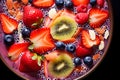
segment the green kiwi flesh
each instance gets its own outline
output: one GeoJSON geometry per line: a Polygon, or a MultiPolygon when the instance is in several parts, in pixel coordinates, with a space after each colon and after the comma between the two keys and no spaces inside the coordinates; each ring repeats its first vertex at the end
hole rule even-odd
{"type": "Polygon", "coordinates": [[[51,76],[57,78],[64,78],[70,75],[74,68],[74,64],[71,57],[67,54],[60,54],[57,58],[52,61],[49,62],[48,67],[48,71],[51,76]]]}
{"type": "Polygon", "coordinates": [[[53,38],[53,39],[58,40],[65,40],[69,39],[73,36],[77,29],[77,24],[73,18],[66,16],[61,16],[57,18],[56,18],[52,24],[50,28],[50,32],[53,38]]]}

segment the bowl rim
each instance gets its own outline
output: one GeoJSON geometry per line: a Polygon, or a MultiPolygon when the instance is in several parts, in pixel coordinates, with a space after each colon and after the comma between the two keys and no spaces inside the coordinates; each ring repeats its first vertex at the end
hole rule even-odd
{"type": "MultiPolygon", "coordinates": [[[[107,45],[104,51],[104,52],[101,57],[99,61],[98,59],[98,62],[88,71],[84,74],[74,80],[78,80],[81,79],[79,80],[86,78],[88,76],[90,76],[88,75],[96,70],[96,69],[104,59],[104,58],[106,55],[110,46],[112,39],[113,34],[112,36],[113,30],[113,9],[111,3],[111,1],[110,0],[106,0],[108,4],[108,6],[109,10],[108,8],[110,19],[110,35],[108,40],[107,45]]],[[[5,65],[6,67],[7,65],[7,68],[11,70],[14,74],[23,79],[28,80],[29,80],[29,79],[22,75],[19,75],[13,68],[9,66],[5,60],[5,58],[4,60],[2,56],[1,58],[1,52],[0,54],[0,58],[5,65]]],[[[1,35],[1,31],[0,33],[1,35]]],[[[0,37],[0,39],[1,39],[1,38],[0,37]]]]}

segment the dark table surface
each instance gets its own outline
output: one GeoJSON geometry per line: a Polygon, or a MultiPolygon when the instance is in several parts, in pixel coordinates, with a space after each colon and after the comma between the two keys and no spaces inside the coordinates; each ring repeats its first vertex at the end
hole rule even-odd
{"type": "MultiPolygon", "coordinates": [[[[116,55],[120,53],[117,51],[119,51],[118,47],[119,47],[118,43],[119,44],[118,42],[120,42],[120,30],[119,32],[120,28],[119,30],[120,24],[120,5],[118,1],[120,0],[111,0],[113,9],[114,24],[113,31],[113,35],[111,44],[107,53],[107,54],[104,59],[101,63],[95,70],[94,72],[93,72],[83,80],[114,80],[116,79],[113,79],[117,77],[115,73],[117,70],[116,71],[117,67],[117,64],[113,63],[116,62],[116,55]]],[[[24,80],[22,79],[8,69],[0,59],[0,80],[24,80]]]]}

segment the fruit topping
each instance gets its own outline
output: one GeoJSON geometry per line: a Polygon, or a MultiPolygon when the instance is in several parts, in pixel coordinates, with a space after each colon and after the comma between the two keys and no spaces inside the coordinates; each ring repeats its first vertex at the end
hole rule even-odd
{"type": "Polygon", "coordinates": [[[65,16],[61,16],[57,18],[56,18],[53,23],[52,23],[50,28],[50,32],[53,38],[57,40],[66,40],[72,38],[72,37],[76,31],[77,29],[77,23],[75,22],[76,21],[71,18],[72,17],[65,16]]]}
{"type": "Polygon", "coordinates": [[[90,1],[91,0],[72,0],[73,4],[76,6],[78,6],[82,4],[88,5],[90,1]]]}
{"type": "Polygon", "coordinates": [[[88,8],[87,10],[87,5],[82,4],[78,6],[77,5],[76,9],[78,13],[83,12],[87,12],[88,8]]]}
{"type": "Polygon", "coordinates": [[[83,60],[85,64],[89,67],[91,67],[93,63],[93,60],[91,56],[86,56],[83,60]]]}
{"type": "Polygon", "coordinates": [[[97,1],[95,0],[90,0],[90,4],[93,6],[96,5],[97,1]]]}
{"type": "Polygon", "coordinates": [[[86,13],[80,13],[76,14],[76,15],[75,19],[77,23],[81,24],[85,24],[88,20],[88,14],[86,13]]]}
{"type": "Polygon", "coordinates": [[[104,5],[105,0],[97,0],[97,4],[101,7],[105,6],[104,5]]]}
{"type": "Polygon", "coordinates": [[[95,40],[91,40],[90,37],[89,32],[85,30],[83,30],[82,33],[81,37],[82,35],[82,42],[85,47],[90,48],[94,46],[95,45],[99,45],[100,44],[100,40],[98,36],[96,34],[96,36],[95,40]]]}
{"type": "Polygon", "coordinates": [[[60,41],[56,42],[55,46],[56,44],[56,49],[64,50],[66,45],[62,42],[60,41]]]}
{"type": "Polygon", "coordinates": [[[88,30],[89,32],[90,38],[91,40],[95,40],[96,39],[96,35],[94,30],[88,30]]]}
{"type": "Polygon", "coordinates": [[[18,22],[12,18],[11,18],[5,14],[3,13],[1,14],[0,15],[1,20],[0,18],[1,22],[2,28],[4,32],[8,34],[13,33],[13,31],[17,29],[18,25],[18,22]]]}
{"type": "Polygon", "coordinates": [[[10,59],[14,61],[18,59],[21,53],[28,49],[29,43],[27,42],[23,42],[25,43],[15,43],[9,48],[8,53],[8,57],[10,57],[10,59]]]}
{"type": "Polygon", "coordinates": [[[24,51],[22,56],[20,62],[19,70],[22,72],[35,72],[41,69],[42,60],[43,60],[41,56],[38,56],[38,55],[27,50],[28,51],[24,51]]]}
{"type": "Polygon", "coordinates": [[[4,41],[7,46],[9,46],[13,44],[14,42],[14,36],[9,34],[5,35],[4,36],[4,41]]]}
{"type": "Polygon", "coordinates": [[[106,18],[107,20],[109,15],[107,11],[96,8],[92,8],[89,13],[89,23],[91,27],[96,28],[102,26],[100,25],[104,25],[103,24],[106,20],[106,18]]]}
{"type": "Polygon", "coordinates": [[[53,8],[49,10],[48,15],[51,19],[55,17],[54,16],[57,12],[55,8],[53,8]]]}
{"type": "Polygon", "coordinates": [[[29,38],[30,36],[31,30],[28,28],[23,28],[22,32],[21,30],[22,36],[24,38],[29,38]]]}
{"type": "Polygon", "coordinates": [[[73,8],[73,4],[71,0],[65,0],[64,3],[65,7],[68,9],[72,9],[73,8]]]}
{"type": "Polygon", "coordinates": [[[73,44],[70,44],[66,45],[66,50],[69,52],[74,53],[76,49],[76,46],[73,44]]]}
{"type": "Polygon", "coordinates": [[[40,29],[33,30],[30,35],[30,41],[34,44],[30,45],[32,46],[34,51],[40,54],[42,54],[47,51],[50,50],[51,50],[55,47],[54,43],[50,34],[50,29],[48,28],[38,28],[40,29]]]}
{"type": "Polygon", "coordinates": [[[93,51],[93,49],[91,48],[87,48],[81,45],[78,45],[77,49],[76,47],[76,56],[81,57],[88,56],[86,55],[91,55],[93,51]]]}
{"type": "Polygon", "coordinates": [[[33,0],[33,2],[32,2],[34,6],[39,7],[43,7],[43,8],[52,6],[54,4],[54,0],[33,0]]]}
{"type": "Polygon", "coordinates": [[[81,58],[77,57],[75,57],[73,62],[74,62],[75,65],[78,66],[82,64],[81,58]]]}
{"type": "Polygon", "coordinates": [[[28,27],[34,28],[39,27],[42,21],[43,15],[42,11],[39,9],[33,7],[29,5],[28,5],[24,7],[23,20],[24,24],[28,27]]]}
{"type": "Polygon", "coordinates": [[[71,57],[64,52],[62,53],[61,51],[61,54],[56,58],[52,61],[51,60],[48,64],[48,71],[50,75],[51,76],[55,78],[65,78],[71,74],[71,73],[74,69],[74,65],[71,57]]]}
{"type": "Polygon", "coordinates": [[[55,3],[58,8],[60,8],[64,6],[64,0],[55,0],[55,3]]]}

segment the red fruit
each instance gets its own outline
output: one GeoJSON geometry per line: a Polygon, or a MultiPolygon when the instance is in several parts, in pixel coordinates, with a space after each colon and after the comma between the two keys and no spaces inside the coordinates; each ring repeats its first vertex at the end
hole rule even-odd
{"type": "Polygon", "coordinates": [[[94,28],[99,27],[104,23],[109,16],[109,13],[107,11],[95,8],[92,8],[89,13],[89,22],[90,26],[94,28]]]}
{"type": "Polygon", "coordinates": [[[53,5],[54,4],[54,0],[33,0],[33,5],[34,5],[38,7],[49,7],[53,5]]]}
{"type": "Polygon", "coordinates": [[[23,42],[25,43],[16,43],[14,44],[9,48],[8,55],[9,56],[11,60],[17,60],[22,52],[28,49],[29,43],[27,42],[23,42]]]}
{"type": "Polygon", "coordinates": [[[76,6],[78,6],[82,4],[87,5],[89,4],[90,0],[72,0],[73,4],[76,6]]]}
{"type": "Polygon", "coordinates": [[[78,6],[77,7],[76,9],[78,13],[83,12],[87,12],[87,5],[82,4],[78,6]]]}
{"type": "Polygon", "coordinates": [[[35,52],[39,52],[37,53],[42,54],[45,52],[49,50],[51,50],[55,47],[54,43],[50,34],[50,29],[48,28],[41,28],[37,29],[31,32],[30,37],[30,39],[33,44],[33,50],[34,48],[35,52]]]}
{"type": "Polygon", "coordinates": [[[80,13],[76,14],[76,15],[75,19],[77,23],[82,24],[86,23],[88,20],[88,14],[86,13],[80,13]]]}
{"type": "Polygon", "coordinates": [[[103,7],[105,0],[97,0],[97,4],[101,7],[103,7]]]}
{"type": "Polygon", "coordinates": [[[18,22],[15,20],[9,17],[5,14],[1,13],[3,14],[0,14],[0,18],[3,31],[6,33],[11,33],[15,30],[16,30],[18,26],[18,22]]]}
{"type": "Polygon", "coordinates": [[[91,54],[92,52],[92,48],[87,48],[83,46],[79,45],[76,49],[76,55],[79,57],[83,57],[91,54]]]}
{"type": "MultiPolygon", "coordinates": [[[[19,70],[22,72],[35,72],[41,69],[41,62],[40,58],[38,58],[37,54],[31,52],[27,50],[27,51],[24,52],[21,58],[20,63],[19,70]],[[39,60],[38,61],[38,59],[39,59],[39,60]],[[40,64],[39,65],[39,63],[40,63],[40,64]]],[[[40,56],[39,55],[39,57],[40,57],[40,56]]]]}
{"type": "Polygon", "coordinates": [[[87,32],[89,31],[83,30],[81,35],[82,39],[82,43],[86,48],[90,48],[94,46],[95,45],[99,45],[100,44],[100,40],[98,36],[96,34],[96,39],[95,40],[91,40],[90,37],[89,33],[87,32]]]}
{"type": "Polygon", "coordinates": [[[23,21],[26,26],[33,28],[39,27],[39,26],[41,23],[43,16],[43,14],[41,10],[30,6],[30,5],[24,7],[23,17],[23,21]]]}

